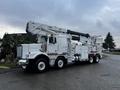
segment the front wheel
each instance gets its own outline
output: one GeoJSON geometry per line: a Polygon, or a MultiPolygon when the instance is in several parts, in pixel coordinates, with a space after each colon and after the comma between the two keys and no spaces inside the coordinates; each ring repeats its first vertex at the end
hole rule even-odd
{"type": "Polygon", "coordinates": [[[47,70],[49,65],[47,61],[42,59],[38,59],[40,60],[37,60],[36,64],[36,68],[38,72],[43,72],[47,70]]]}

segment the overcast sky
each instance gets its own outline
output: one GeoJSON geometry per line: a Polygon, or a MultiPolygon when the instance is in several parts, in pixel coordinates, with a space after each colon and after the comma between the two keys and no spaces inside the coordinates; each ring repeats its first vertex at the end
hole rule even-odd
{"type": "MultiPolygon", "coordinates": [[[[120,41],[120,17],[120,0],[0,0],[0,37],[2,37],[5,32],[12,33],[21,32],[25,32],[26,24],[29,21],[33,21],[42,23],[46,24],[60,27],[64,28],[68,28],[76,31],[88,33],[97,35],[101,35],[105,36],[109,31],[114,36],[115,42],[120,41]]],[[[118,42],[117,45],[119,44],[118,42]]]]}

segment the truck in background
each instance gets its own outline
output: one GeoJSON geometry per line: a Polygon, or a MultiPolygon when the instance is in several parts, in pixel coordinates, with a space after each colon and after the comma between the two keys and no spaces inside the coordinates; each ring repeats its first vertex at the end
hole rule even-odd
{"type": "Polygon", "coordinates": [[[56,27],[57,26],[50,26],[43,24],[33,22],[29,22],[27,23],[26,32],[29,33],[30,33],[34,35],[37,35],[38,43],[28,44],[22,44],[17,47],[17,56],[19,60],[18,63],[22,68],[24,70],[34,70],[40,72],[42,72],[48,69],[49,69],[49,67],[53,66],[60,69],[64,67],[66,65],[73,62],[76,63],[83,61],[87,61],[92,64],[93,63],[99,63],[100,60],[102,56],[102,44],[103,40],[102,37],[98,36],[91,36],[88,34],[81,33],[65,29],[56,27]]]}

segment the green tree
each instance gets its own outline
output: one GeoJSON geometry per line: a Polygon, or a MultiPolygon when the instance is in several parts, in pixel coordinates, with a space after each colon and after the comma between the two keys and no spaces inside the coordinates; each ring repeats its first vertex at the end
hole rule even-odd
{"type": "Polygon", "coordinates": [[[37,41],[37,39],[35,35],[25,34],[18,34],[20,33],[16,34],[9,34],[5,33],[2,40],[2,49],[3,47],[2,52],[2,57],[5,58],[6,58],[6,56],[10,55],[15,58],[17,53],[15,52],[17,52],[16,49],[17,45],[21,44],[25,44],[36,43],[37,41]]]}
{"type": "Polygon", "coordinates": [[[103,44],[103,48],[106,49],[110,50],[115,48],[115,44],[112,36],[110,32],[109,31],[105,39],[103,44]]]}

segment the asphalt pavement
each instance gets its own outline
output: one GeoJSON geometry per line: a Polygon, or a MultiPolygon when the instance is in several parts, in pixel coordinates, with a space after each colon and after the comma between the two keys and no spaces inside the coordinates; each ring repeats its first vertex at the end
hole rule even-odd
{"type": "Polygon", "coordinates": [[[61,70],[51,69],[49,71],[42,73],[25,73],[20,69],[12,70],[8,72],[2,73],[0,73],[0,90],[120,90],[120,56],[114,55],[107,55],[109,56],[101,60],[99,64],[94,64],[82,63],[79,65],[70,65],[61,70]]]}

